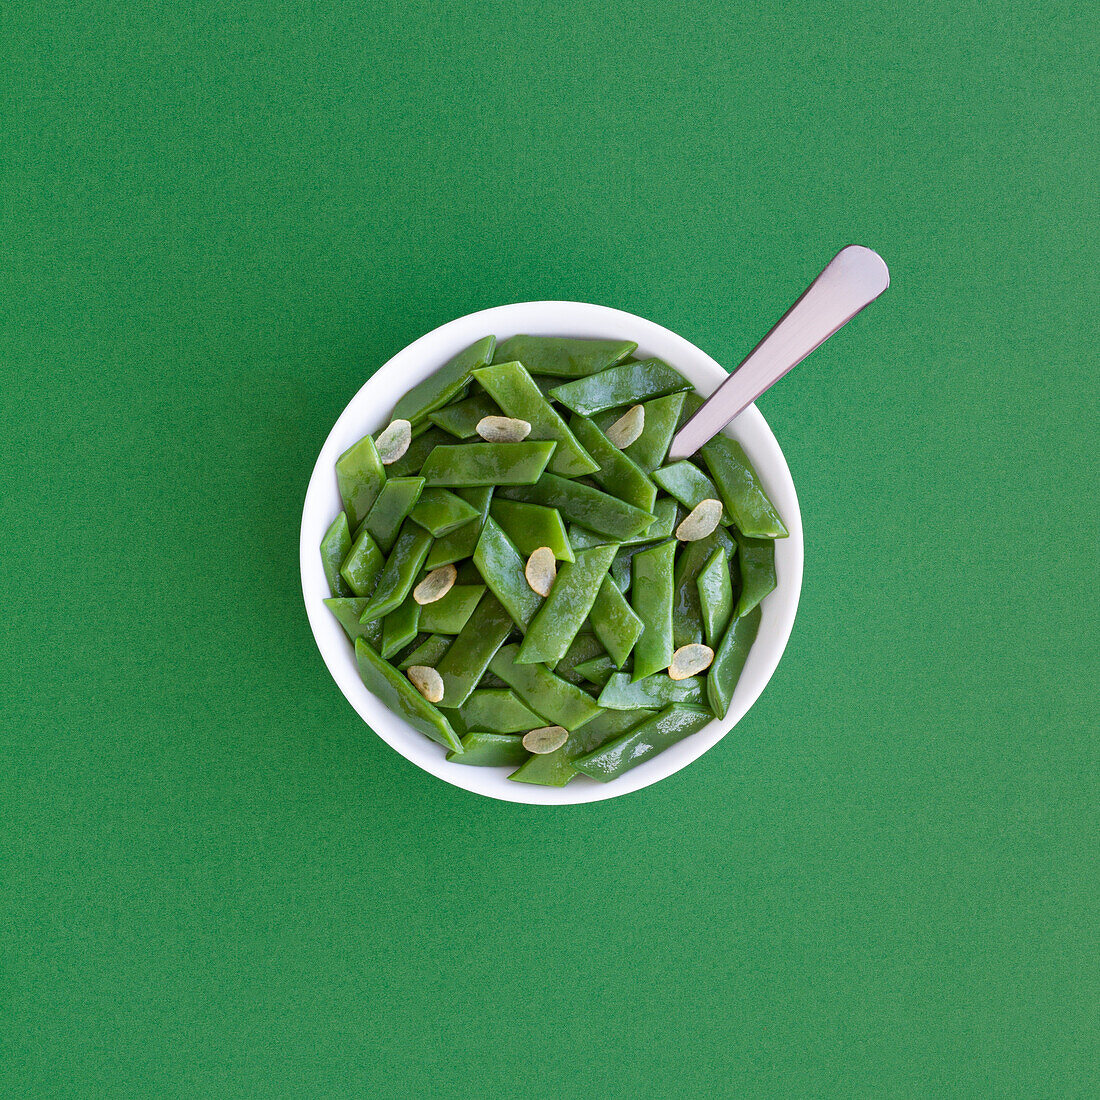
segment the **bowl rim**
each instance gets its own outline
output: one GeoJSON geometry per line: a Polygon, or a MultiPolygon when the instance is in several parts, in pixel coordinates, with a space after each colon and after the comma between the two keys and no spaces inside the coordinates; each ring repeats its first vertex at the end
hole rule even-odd
{"type": "Polygon", "coordinates": [[[489,307],[451,320],[416,339],[379,367],[348,402],[325,439],[314,465],[304,498],[299,547],[302,593],[314,638],[328,671],[357,714],[388,745],[423,770],[456,787],[499,800],[536,805],[574,805],[617,797],[652,785],[690,765],[727,735],[754,704],[775,673],[793,628],[803,579],[804,547],[801,515],[793,479],[777,440],[755,405],[749,406],[724,432],[741,442],[789,530],[788,538],[776,541],[777,588],[763,600],[761,626],[726,715],[615,780],[604,784],[580,775],[560,789],[509,782],[506,769],[473,767],[447,762],[444,748],[415,730],[368,691],[359,678],[353,650],[342,628],[322,602],[329,593],[318,551],[320,541],[339,505],[334,468],[336,457],[364,434],[378,432],[401,395],[477,338],[492,333],[501,341],[518,333],[636,340],[640,353],[667,359],[706,396],[729,375],[716,361],[684,337],[638,315],[592,303],[546,300],[489,307]]]}

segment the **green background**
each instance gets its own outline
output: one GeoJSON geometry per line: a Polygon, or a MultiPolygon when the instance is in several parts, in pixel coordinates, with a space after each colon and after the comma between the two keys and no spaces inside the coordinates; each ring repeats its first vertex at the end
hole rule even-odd
{"type": "Polygon", "coordinates": [[[1096,1096],[1099,1066],[1096,565],[1096,167],[1091,52],[1100,28],[1080,3],[723,4],[582,2],[535,14],[512,5],[262,1],[16,3],[0,8],[0,90],[3,566],[0,1092],[7,1096],[260,1097],[1096,1096]],[[837,248],[852,241],[881,250],[894,275],[890,292],[760,403],[792,466],[806,524],[806,583],[793,639],[771,686],[737,731],[692,768],[627,799],[557,810],[493,803],[426,777],[367,731],[331,682],[312,641],[298,591],[297,532],[306,480],[328,427],[371,371],[415,337],[458,314],[504,302],[557,297],[605,303],[657,320],[733,367],[837,248]]]}

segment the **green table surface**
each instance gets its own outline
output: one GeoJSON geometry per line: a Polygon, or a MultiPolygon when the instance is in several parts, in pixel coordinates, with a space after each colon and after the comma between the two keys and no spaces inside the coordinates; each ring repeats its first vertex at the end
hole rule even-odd
{"type": "Polygon", "coordinates": [[[0,716],[0,1094],[9,1097],[1095,1097],[1100,1070],[1097,496],[1095,9],[1076,3],[717,4],[709,1],[562,4],[80,0],[52,5],[15,0],[1,9],[0,435],[3,521],[0,716]],[[761,401],[797,482],[806,530],[806,581],[794,634],[772,685],[732,735],[695,765],[653,788],[612,802],[553,810],[487,801],[425,776],[367,730],[330,680],[312,640],[298,590],[297,530],[308,473],[331,423],[371,371],[425,330],[480,307],[546,297],[600,302],[652,317],[734,367],[835,250],[853,241],[881,250],[894,275],[888,294],[761,401]]]}

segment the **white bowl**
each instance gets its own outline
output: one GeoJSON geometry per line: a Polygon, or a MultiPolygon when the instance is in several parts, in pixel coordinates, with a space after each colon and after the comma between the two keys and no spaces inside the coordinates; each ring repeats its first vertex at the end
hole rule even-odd
{"type": "Polygon", "coordinates": [[[752,405],[725,431],[742,443],[791,534],[776,543],[777,588],[762,602],[762,622],[726,715],[608,784],[579,775],[561,789],[510,782],[507,768],[483,768],[447,762],[443,748],[409,726],[368,691],[359,678],[354,651],[339,623],[322,602],[329,594],[318,550],[322,537],[341,506],[334,469],[337,457],[358,439],[383,427],[398,398],[468,345],[490,333],[501,341],[517,333],[622,339],[638,342],[638,356],[659,356],[681,372],[706,396],[728,376],[719,364],[687,340],[648,320],[608,307],[584,303],[545,301],[499,306],[458,318],[424,335],[390,359],[360,389],[337,420],[319,454],[306,493],[300,536],[300,569],[307,614],[322,657],[339,688],[363,720],[390,746],[422,769],[454,785],[492,798],[530,804],[575,804],[611,798],[646,787],[680,770],[707,751],[732,729],[760,695],[778,665],[793,626],[803,574],[803,532],[795,489],[786,461],[762,414],[752,405]]]}

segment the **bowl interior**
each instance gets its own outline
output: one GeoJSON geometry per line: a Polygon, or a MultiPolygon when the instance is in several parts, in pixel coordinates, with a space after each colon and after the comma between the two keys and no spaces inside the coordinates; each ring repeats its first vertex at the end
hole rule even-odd
{"type": "Polygon", "coordinates": [[[339,624],[322,602],[329,594],[318,551],[321,539],[341,505],[333,466],[341,453],[364,435],[382,428],[398,398],[462,349],[490,332],[500,340],[519,333],[628,339],[639,343],[637,355],[664,358],[707,396],[728,376],[721,366],[694,345],[665,328],[631,314],[599,305],[551,301],[513,304],[484,310],[449,322],[415,341],[378,369],[346,406],[323,445],[307,489],[301,529],[300,560],[303,593],[311,627],[327,668],[354,709],[383,740],[416,765],[451,784],[498,799],[533,804],[573,804],[615,797],[649,785],[687,766],[729,732],[759,696],[777,666],[793,625],[802,580],[803,532],[795,488],[783,454],[760,412],[752,405],[725,432],[742,443],[791,534],[776,544],[777,589],[763,600],[761,625],[726,716],[606,785],[579,775],[564,788],[546,788],[508,781],[508,769],[474,767],[446,762],[444,749],[413,729],[368,692],[358,676],[354,652],[339,624]]]}

